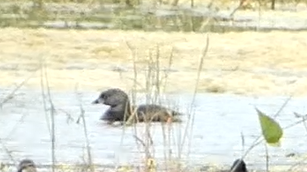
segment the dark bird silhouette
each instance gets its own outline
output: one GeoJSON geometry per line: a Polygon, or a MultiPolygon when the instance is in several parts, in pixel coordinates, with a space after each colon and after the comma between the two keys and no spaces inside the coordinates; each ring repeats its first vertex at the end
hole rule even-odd
{"type": "Polygon", "coordinates": [[[231,167],[229,172],[247,172],[246,164],[245,164],[244,160],[240,159],[236,159],[238,160],[235,160],[232,166],[233,167],[231,167]]]}
{"type": "Polygon", "coordinates": [[[21,163],[19,163],[17,172],[37,172],[36,170],[36,166],[33,160],[29,159],[23,159],[23,160],[19,162],[21,163]]]}
{"type": "Polygon", "coordinates": [[[181,120],[175,116],[181,115],[180,113],[159,105],[151,104],[137,106],[131,105],[128,95],[122,90],[117,88],[112,88],[102,92],[97,99],[92,102],[92,104],[103,104],[111,107],[102,115],[100,119],[109,122],[107,123],[112,123],[116,121],[124,122],[128,120],[128,119],[133,121],[131,122],[166,122],[170,121],[175,122],[181,122],[181,120]]]}

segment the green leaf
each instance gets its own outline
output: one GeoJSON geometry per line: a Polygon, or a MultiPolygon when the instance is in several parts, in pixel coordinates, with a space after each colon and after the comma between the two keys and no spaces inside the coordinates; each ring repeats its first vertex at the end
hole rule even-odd
{"type": "Polygon", "coordinates": [[[261,126],[262,132],[262,134],[268,144],[275,145],[279,146],[280,145],[279,141],[283,134],[283,131],[279,124],[273,119],[262,112],[256,108],[261,126]]]}

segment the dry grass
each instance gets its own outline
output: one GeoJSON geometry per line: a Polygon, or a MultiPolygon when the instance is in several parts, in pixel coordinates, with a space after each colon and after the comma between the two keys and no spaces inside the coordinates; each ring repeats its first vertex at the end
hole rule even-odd
{"type": "MultiPolygon", "coordinates": [[[[213,5],[218,8],[221,9],[226,8],[232,8],[241,4],[244,9],[250,8],[255,9],[259,7],[268,9],[271,6],[272,0],[263,0],[259,1],[245,0],[14,0],[14,2],[29,2],[42,3],[42,4],[46,3],[69,4],[77,3],[82,4],[86,4],[90,6],[92,6],[96,4],[101,4],[118,3],[130,5],[136,5],[141,4],[154,5],[165,4],[177,6],[196,6],[213,5]]],[[[276,6],[286,6],[293,5],[297,7],[300,6],[306,6],[306,1],[302,0],[284,0],[280,1],[276,1],[276,6]]],[[[4,2],[10,2],[12,1],[6,0],[1,0],[4,2]]]]}
{"type": "MultiPolygon", "coordinates": [[[[47,62],[49,83],[51,89],[73,90],[76,84],[79,83],[79,89],[86,90],[96,90],[115,86],[123,88],[132,88],[134,75],[133,66],[134,61],[138,72],[138,81],[143,84],[146,76],[144,68],[149,60],[149,55],[156,53],[156,46],[160,46],[160,69],[168,68],[168,60],[171,55],[173,60],[172,69],[178,71],[169,73],[168,84],[165,90],[169,92],[193,92],[199,60],[206,39],[205,34],[150,32],[97,31],[91,30],[87,31],[65,30],[67,31],[38,29],[39,30],[6,28],[1,30],[0,43],[1,48],[0,67],[5,68],[11,66],[15,70],[2,70],[0,76],[2,86],[11,86],[23,80],[40,66],[40,59],[43,55],[47,62]],[[64,69],[68,66],[72,66],[77,63],[85,69],[64,69]],[[127,42],[135,49],[135,60],[131,55],[127,42]],[[127,71],[119,72],[113,69],[117,66],[129,69],[127,71]]],[[[228,92],[240,94],[287,94],[306,95],[307,78],[300,72],[306,72],[307,62],[305,52],[307,45],[307,32],[278,32],[274,31],[266,33],[248,32],[238,33],[210,34],[211,39],[210,48],[207,56],[204,60],[203,74],[200,79],[199,90],[211,92],[228,92]],[[267,74],[260,70],[275,70],[276,74],[267,74]],[[288,69],[294,75],[288,76],[281,72],[288,69]]],[[[36,88],[40,87],[39,72],[24,86],[36,88]]],[[[145,85],[139,85],[137,90],[145,90],[145,85]]]]}

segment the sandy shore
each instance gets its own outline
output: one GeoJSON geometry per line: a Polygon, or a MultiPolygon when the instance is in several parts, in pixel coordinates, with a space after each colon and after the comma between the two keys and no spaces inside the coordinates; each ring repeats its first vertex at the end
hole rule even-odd
{"type": "MultiPolygon", "coordinates": [[[[138,89],[143,90],[145,86],[146,74],[144,68],[148,65],[149,57],[156,58],[158,46],[159,52],[160,69],[168,69],[170,56],[172,56],[171,72],[168,73],[168,80],[165,88],[165,92],[192,92],[196,81],[199,60],[206,43],[206,34],[186,33],[147,32],[91,30],[84,31],[76,30],[19,29],[11,28],[0,29],[0,44],[1,48],[0,65],[1,87],[12,87],[28,77],[40,66],[42,57],[46,59],[49,81],[52,89],[61,90],[74,90],[77,83],[82,90],[99,90],[111,87],[120,87],[126,89],[131,89],[134,76],[133,64],[136,64],[139,84],[138,89]],[[130,50],[127,42],[132,48],[130,50]]],[[[248,95],[292,95],[299,96],[307,94],[307,61],[305,52],[307,47],[307,32],[273,32],[264,33],[250,32],[217,34],[209,33],[210,42],[208,54],[205,58],[199,86],[200,91],[241,94],[248,95]]],[[[40,74],[39,69],[24,86],[33,88],[40,88],[40,74]]],[[[159,75],[163,76],[166,73],[162,71],[159,75]]]]}

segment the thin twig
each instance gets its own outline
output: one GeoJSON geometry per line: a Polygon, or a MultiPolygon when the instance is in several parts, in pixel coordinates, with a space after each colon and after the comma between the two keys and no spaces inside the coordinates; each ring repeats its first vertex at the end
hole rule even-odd
{"type": "Polygon", "coordinates": [[[83,128],[86,144],[86,148],[88,160],[88,162],[87,162],[89,167],[90,167],[91,172],[94,172],[94,168],[93,163],[91,150],[90,143],[88,136],[87,123],[86,125],[85,115],[85,111],[82,104],[82,100],[80,96],[78,96],[78,84],[76,84],[75,91],[77,99],[78,99],[80,111],[80,115],[79,119],[81,118],[83,126],[83,128]]]}
{"type": "MultiPolygon", "coordinates": [[[[46,68],[47,68],[44,59],[42,59],[41,62],[41,77],[42,93],[44,105],[45,112],[47,112],[46,104],[45,100],[47,99],[47,100],[50,105],[50,111],[51,125],[51,129],[48,126],[49,131],[51,130],[51,149],[52,167],[52,172],[55,172],[55,164],[56,160],[55,153],[55,108],[53,102],[51,98],[50,88],[49,83],[48,76],[46,68]],[[44,88],[45,90],[43,78],[44,80],[45,78],[45,85],[47,89],[45,95],[44,88]]],[[[45,113],[46,115],[48,114],[46,113],[45,113]]],[[[48,118],[49,117],[45,118],[48,119],[48,118]]]]}

